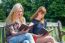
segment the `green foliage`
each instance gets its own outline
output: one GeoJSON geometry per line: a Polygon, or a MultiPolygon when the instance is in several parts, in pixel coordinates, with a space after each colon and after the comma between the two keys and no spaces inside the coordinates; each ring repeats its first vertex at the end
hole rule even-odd
{"type": "Polygon", "coordinates": [[[0,22],[2,19],[3,21],[6,15],[2,8],[4,7],[0,4],[0,22]]]}
{"type": "Polygon", "coordinates": [[[15,3],[21,3],[23,6],[25,11],[23,12],[25,12],[24,15],[27,21],[29,22],[30,20],[30,18],[35,12],[38,8],[38,7],[43,6],[45,6],[47,10],[47,13],[45,17],[47,19],[51,19],[51,21],[55,21],[60,20],[63,24],[64,26],[65,20],[64,21],[65,15],[65,0],[1,0],[3,1],[1,5],[0,6],[0,19],[4,20],[5,18],[6,17],[7,17],[10,11],[15,3]],[[50,17],[50,15],[51,15],[51,16],[50,17]]]}

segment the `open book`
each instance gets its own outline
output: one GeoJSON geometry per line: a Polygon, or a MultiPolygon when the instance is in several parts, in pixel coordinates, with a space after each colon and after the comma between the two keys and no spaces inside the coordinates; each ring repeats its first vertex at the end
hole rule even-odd
{"type": "Polygon", "coordinates": [[[28,25],[22,24],[19,29],[19,31],[23,30],[26,31],[27,29],[31,29],[32,28],[34,24],[32,23],[31,23],[28,25]]]}
{"type": "Polygon", "coordinates": [[[48,34],[48,31],[46,29],[42,28],[39,32],[38,34],[39,34],[42,35],[40,34],[44,35],[48,34]]]}
{"type": "Polygon", "coordinates": [[[48,34],[53,31],[53,29],[49,30],[48,30],[43,27],[40,31],[39,34],[42,34],[43,36],[48,34]]]}

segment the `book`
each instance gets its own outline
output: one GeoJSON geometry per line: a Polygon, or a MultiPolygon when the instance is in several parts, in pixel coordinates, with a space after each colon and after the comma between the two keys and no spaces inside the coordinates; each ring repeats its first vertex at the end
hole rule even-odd
{"type": "Polygon", "coordinates": [[[48,30],[43,27],[40,31],[39,34],[42,34],[44,37],[44,35],[48,35],[49,33],[53,31],[53,29],[49,30],[48,30]]]}
{"type": "Polygon", "coordinates": [[[50,33],[43,27],[38,34],[39,34],[42,35],[40,34],[45,35],[50,33]]]}
{"type": "Polygon", "coordinates": [[[34,24],[32,23],[31,23],[28,25],[22,24],[19,29],[19,31],[23,31],[22,30],[26,31],[27,29],[31,29],[32,28],[34,24]]]}

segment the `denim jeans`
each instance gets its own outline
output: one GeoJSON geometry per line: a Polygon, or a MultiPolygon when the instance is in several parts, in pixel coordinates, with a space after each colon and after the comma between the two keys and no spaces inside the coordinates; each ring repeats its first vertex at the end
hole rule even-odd
{"type": "Polygon", "coordinates": [[[35,43],[32,35],[33,34],[27,33],[24,34],[12,37],[8,40],[8,43],[35,43]]]}

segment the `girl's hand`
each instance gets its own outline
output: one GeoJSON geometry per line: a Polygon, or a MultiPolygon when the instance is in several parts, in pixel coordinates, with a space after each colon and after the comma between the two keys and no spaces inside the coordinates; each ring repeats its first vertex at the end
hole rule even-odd
{"type": "Polygon", "coordinates": [[[26,32],[23,28],[23,30],[19,32],[23,33],[27,33],[28,31],[27,29],[26,32]]]}
{"type": "Polygon", "coordinates": [[[35,36],[38,38],[42,37],[42,35],[38,35],[34,34],[32,35],[35,36]]]}
{"type": "Polygon", "coordinates": [[[42,35],[37,35],[38,38],[42,37],[42,35]]]}

